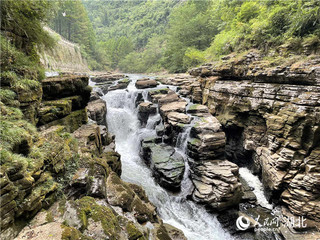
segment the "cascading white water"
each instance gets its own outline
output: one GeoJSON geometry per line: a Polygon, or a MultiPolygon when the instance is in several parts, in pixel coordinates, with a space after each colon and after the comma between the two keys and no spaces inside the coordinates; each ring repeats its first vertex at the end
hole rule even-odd
{"type": "MultiPolygon", "coordinates": [[[[212,240],[217,239],[221,240],[228,239],[234,238],[223,229],[214,215],[207,212],[204,207],[186,199],[183,194],[178,196],[168,192],[158,185],[153,179],[151,170],[145,164],[139,155],[140,147],[140,143],[143,138],[156,135],[156,131],[150,127],[141,129],[137,116],[137,111],[135,105],[135,99],[139,92],[135,87],[135,81],[143,76],[134,75],[130,75],[131,82],[126,90],[117,90],[109,92],[103,97],[106,101],[108,110],[107,117],[109,131],[115,135],[116,147],[116,151],[121,154],[122,168],[122,179],[126,181],[141,185],[145,190],[150,200],[157,208],[159,214],[164,221],[182,230],[189,240],[212,240]]],[[[180,137],[180,145],[175,148],[184,153],[185,153],[186,141],[190,131],[187,129],[180,137]]],[[[186,187],[188,177],[186,175],[182,184],[182,188],[186,187]]],[[[159,114],[157,114],[149,120],[154,122],[159,114]]]]}
{"type": "Polygon", "coordinates": [[[273,205],[268,202],[265,195],[263,185],[258,177],[258,176],[253,175],[251,171],[247,168],[244,167],[240,168],[239,169],[239,173],[242,178],[246,181],[248,185],[254,189],[253,192],[256,196],[257,200],[257,202],[260,206],[270,209],[274,208],[273,207],[273,205]]]}
{"type": "Polygon", "coordinates": [[[190,135],[191,129],[191,127],[192,126],[189,125],[185,126],[184,131],[178,135],[176,146],[176,151],[177,151],[183,156],[185,164],[185,170],[183,178],[181,185],[181,191],[179,195],[180,198],[185,199],[186,199],[187,195],[192,191],[193,185],[191,179],[189,178],[189,174],[190,168],[188,163],[187,150],[187,141],[190,135]]]}

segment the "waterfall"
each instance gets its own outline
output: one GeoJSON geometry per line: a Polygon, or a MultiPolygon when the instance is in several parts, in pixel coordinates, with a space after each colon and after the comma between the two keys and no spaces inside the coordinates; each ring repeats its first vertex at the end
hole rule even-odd
{"type": "MultiPolygon", "coordinates": [[[[131,81],[126,90],[116,90],[107,93],[103,98],[107,103],[107,116],[108,128],[111,133],[115,134],[116,150],[121,154],[122,170],[122,174],[121,178],[125,181],[134,183],[142,186],[145,190],[150,200],[157,208],[159,214],[163,221],[176,227],[182,230],[189,240],[216,240],[232,239],[233,237],[222,228],[215,215],[208,213],[203,206],[197,204],[185,198],[186,193],[185,188],[191,185],[188,175],[189,169],[186,163],[186,172],[182,184],[182,190],[179,196],[168,192],[157,184],[153,179],[151,170],[146,166],[139,155],[140,147],[140,143],[143,138],[150,136],[156,136],[156,132],[153,127],[156,122],[161,120],[159,113],[151,117],[147,124],[147,128],[140,128],[140,126],[135,105],[135,100],[138,94],[144,91],[135,88],[135,81],[144,76],[134,75],[129,75],[131,81]]],[[[186,150],[187,139],[190,133],[190,128],[186,127],[184,131],[179,138],[176,149],[184,154],[185,158],[187,164],[186,150]]],[[[161,84],[158,88],[164,87],[161,84]]]]}
{"type": "Polygon", "coordinates": [[[187,148],[187,141],[190,135],[191,130],[191,126],[189,125],[185,127],[183,132],[178,135],[176,146],[176,151],[177,151],[183,156],[185,164],[185,170],[183,178],[181,185],[181,191],[179,195],[180,198],[185,199],[190,192],[192,191],[193,185],[191,180],[189,177],[190,168],[188,163],[187,148]]]}
{"type": "Polygon", "coordinates": [[[258,176],[253,175],[249,169],[244,167],[240,168],[239,169],[239,173],[242,178],[246,181],[248,185],[254,189],[253,192],[256,196],[257,200],[257,202],[260,206],[270,209],[274,208],[273,207],[273,205],[268,202],[265,195],[263,185],[258,177],[258,176]]]}

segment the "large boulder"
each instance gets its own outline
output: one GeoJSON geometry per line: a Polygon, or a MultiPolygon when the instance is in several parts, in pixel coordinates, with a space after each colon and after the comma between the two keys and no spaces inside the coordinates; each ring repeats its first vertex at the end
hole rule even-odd
{"type": "Polygon", "coordinates": [[[140,79],[136,81],[135,85],[137,89],[153,88],[157,86],[158,84],[156,80],[146,78],[144,79],[140,79]]]}
{"type": "Polygon", "coordinates": [[[138,109],[138,118],[142,126],[145,126],[147,122],[150,115],[155,114],[156,114],[157,110],[157,106],[154,104],[150,102],[143,102],[139,104],[138,109]]]}
{"type": "Polygon", "coordinates": [[[177,190],[180,188],[185,168],[184,160],[182,155],[177,152],[174,148],[168,145],[162,144],[155,144],[154,141],[144,141],[142,144],[141,154],[145,162],[150,166],[157,181],[160,185],[168,189],[173,190],[177,190]]]}
{"type": "Polygon", "coordinates": [[[222,126],[216,118],[208,114],[204,117],[197,119],[192,127],[191,132],[191,138],[188,139],[188,156],[196,160],[205,160],[218,159],[221,157],[223,157],[226,140],[225,134],[222,130],[222,126]]]}
{"type": "Polygon", "coordinates": [[[98,125],[107,125],[106,116],[107,112],[106,103],[104,100],[100,99],[94,101],[92,101],[88,103],[87,109],[88,117],[93,120],[97,122],[98,125]]]}
{"type": "Polygon", "coordinates": [[[206,161],[196,162],[191,163],[191,178],[195,188],[192,194],[192,199],[197,202],[205,204],[216,210],[223,210],[236,205],[239,203],[242,197],[242,193],[241,184],[239,180],[238,173],[238,167],[237,165],[226,160],[214,160],[210,161],[206,161]]]}

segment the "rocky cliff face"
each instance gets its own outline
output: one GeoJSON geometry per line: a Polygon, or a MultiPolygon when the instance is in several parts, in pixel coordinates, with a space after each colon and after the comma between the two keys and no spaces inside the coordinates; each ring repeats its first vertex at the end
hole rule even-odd
{"type": "Polygon", "coordinates": [[[78,45],[67,40],[53,30],[48,27],[44,27],[45,30],[49,32],[52,37],[58,41],[55,47],[51,49],[41,50],[39,52],[40,57],[42,65],[47,69],[55,71],[70,72],[84,72],[89,70],[87,63],[83,58],[80,51],[80,47],[78,45]]]}
{"type": "MultiPolygon", "coordinates": [[[[106,122],[106,103],[92,92],[88,84],[89,77],[77,75],[64,75],[60,77],[48,78],[42,81],[40,88],[30,92],[28,96],[37,96],[37,105],[29,115],[25,112],[31,122],[38,126],[38,131],[31,125],[21,126],[17,136],[20,140],[16,140],[13,145],[6,148],[12,151],[1,151],[0,191],[1,239],[92,239],[177,239],[185,239],[181,231],[163,223],[141,186],[125,182],[120,179],[121,171],[120,155],[114,151],[114,137],[108,133],[106,122]],[[151,222],[152,230],[147,227],[146,222],[151,222]],[[91,119],[88,124],[87,110],[91,119]]],[[[9,117],[16,113],[1,103],[1,114],[9,117]]],[[[19,123],[23,117],[22,115],[12,121],[19,123]]]]}
{"type": "Polygon", "coordinates": [[[265,63],[257,52],[252,52],[239,58],[226,57],[221,63],[205,65],[191,70],[190,74],[196,78],[193,83],[183,87],[183,91],[198,98],[200,85],[202,103],[208,106],[209,110],[220,122],[226,135],[226,157],[240,166],[249,166],[259,173],[271,197],[276,201],[289,208],[292,213],[319,221],[320,211],[320,124],[320,58],[315,56],[311,57],[304,61],[283,66],[265,67],[265,63]]]}

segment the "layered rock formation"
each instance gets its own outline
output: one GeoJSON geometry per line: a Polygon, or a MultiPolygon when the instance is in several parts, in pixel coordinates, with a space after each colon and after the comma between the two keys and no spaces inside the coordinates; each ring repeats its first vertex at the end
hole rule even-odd
{"type": "MultiPolygon", "coordinates": [[[[120,179],[121,171],[120,155],[114,151],[114,137],[108,133],[106,123],[106,103],[94,93],[90,96],[91,89],[88,85],[88,77],[68,75],[62,77],[45,79],[42,84],[43,94],[37,97],[43,100],[34,111],[33,118],[38,125],[41,132],[37,132],[31,124],[20,129],[21,141],[5,147],[13,151],[1,153],[0,191],[1,223],[1,239],[70,239],[157,239],[166,235],[166,239],[174,239],[177,234],[183,240],[183,233],[169,225],[164,225],[141,187],[137,185],[125,182],[120,179]],[[88,115],[97,123],[84,124],[88,122],[86,106],[90,98],[92,100],[88,106],[88,115]],[[148,222],[154,226],[152,231],[144,224],[148,222]],[[19,219],[19,228],[15,225],[19,219]],[[16,236],[23,226],[22,231],[16,236]],[[64,196],[61,201],[60,195],[64,196]],[[28,226],[24,227],[27,222],[28,226]]],[[[1,114],[13,114],[12,110],[1,104],[1,114]]]]}
{"type": "Polygon", "coordinates": [[[159,142],[157,139],[145,139],[142,144],[141,153],[142,157],[146,163],[146,164],[150,166],[154,173],[155,178],[160,185],[170,190],[179,190],[183,176],[185,168],[184,161],[183,157],[172,147],[164,144],[155,144],[157,143],[161,143],[161,138],[159,142]]]}
{"type": "Polygon", "coordinates": [[[265,68],[266,63],[257,52],[252,52],[240,58],[235,59],[231,57],[221,63],[205,65],[199,68],[191,70],[190,74],[197,77],[202,89],[202,103],[208,106],[209,110],[221,123],[227,136],[226,153],[229,159],[241,165],[253,165],[256,171],[260,173],[265,187],[274,198],[280,197],[280,201],[289,208],[292,213],[319,221],[319,197],[320,171],[319,167],[320,99],[320,59],[316,57],[309,58],[303,62],[281,66],[265,68]]]}
{"type": "MultiPolygon", "coordinates": [[[[177,154],[171,146],[175,146],[181,143],[181,138],[182,134],[186,129],[191,128],[190,135],[185,137],[187,142],[187,149],[181,149],[182,151],[187,150],[188,160],[190,166],[191,176],[191,180],[194,186],[193,192],[190,192],[194,201],[205,204],[215,210],[222,210],[236,205],[240,202],[242,194],[241,184],[239,180],[238,166],[224,159],[226,138],[221,125],[217,119],[210,114],[208,109],[205,105],[195,104],[188,107],[187,101],[171,90],[167,88],[148,91],[148,95],[152,102],[158,105],[163,124],[156,127],[158,138],[152,139],[145,139],[142,143],[142,155],[147,164],[150,165],[159,184],[169,189],[177,190],[180,186],[185,166],[183,157],[176,156],[177,154]],[[180,135],[180,143],[177,141],[180,135]]],[[[180,76],[176,78],[161,78],[161,82],[178,86],[189,83],[192,77],[184,77],[180,76]]]]}
{"type": "Polygon", "coordinates": [[[66,75],[61,77],[54,77],[45,79],[42,83],[43,95],[43,100],[41,103],[39,110],[39,121],[37,125],[42,129],[45,129],[51,126],[58,125],[62,125],[66,127],[69,132],[73,132],[83,124],[87,123],[87,114],[85,108],[89,100],[91,89],[88,85],[89,76],[66,75]]]}
{"type": "Polygon", "coordinates": [[[108,72],[106,73],[95,73],[95,75],[91,77],[91,81],[95,82],[95,86],[100,88],[99,89],[105,94],[110,90],[110,91],[118,89],[123,89],[127,87],[130,82],[126,75],[108,72]]]}

